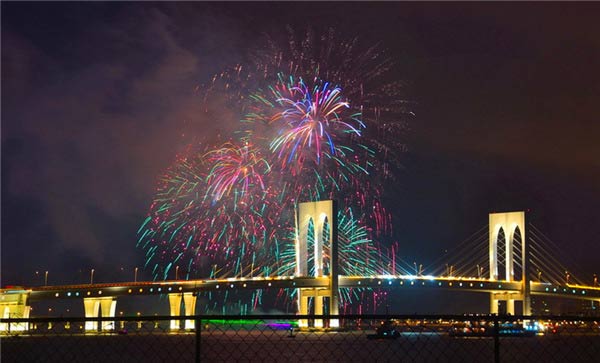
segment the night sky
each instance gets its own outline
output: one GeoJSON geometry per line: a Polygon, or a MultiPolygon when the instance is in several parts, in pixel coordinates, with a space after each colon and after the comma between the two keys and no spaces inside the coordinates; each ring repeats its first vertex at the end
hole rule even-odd
{"type": "Polygon", "coordinates": [[[261,46],[262,34],[284,33],[287,24],[296,30],[333,26],[340,35],[357,36],[363,45],[381,42],[397,63],[394,73],[404,84],[415,115],[405,136],[407,148],[397,180],[388,189],[388,207],[394,215],[394,234],[400,245],[400,257],[427,265],[484,225],[491,211],[528,210],[528,219],[565,251],[561,259],[582,279],[591,282],[592,272],[600,273],[600,119],[600,3],[184,3],[2,3],[2,285],[41,284],[43,271],[49,271],[50,285],[88,281],[90,268],[95,268],[95,282],[132,280],[134,267],[143,265],[143,251],[135,247],[138,229],[151,203],[157,179],[194,135],[213,135],[226,126],[216,124],[204,114],[196,87],[206,83],[214,73],[245,59],[250,49],[261,46]]]}

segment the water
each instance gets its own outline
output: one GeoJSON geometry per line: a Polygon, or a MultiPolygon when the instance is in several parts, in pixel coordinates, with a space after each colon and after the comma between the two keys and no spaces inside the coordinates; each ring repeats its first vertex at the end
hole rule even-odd
{"type": "MultiPolygon", "coordinates": [[[[194,362],[196,355],[196,344],[199,342],[201,362],[332,362],[494,362],[494,339],[487,337],[450,337],[446,332],[403,332],[398,339],[367,339],[367,334],[372,334],[373,330],[360,330],[341,332],[293,332],[266,328],[258,329],[232,329],[215,325],[203,330],[197,343],[195,332],[183,333],[171,333],[160,331],[132,331],[125,334],[74,334],[18,336],[1,337],[2,362],[163,362],[167,361],[194,362]]],[[[562,334],[531,337],[511,338],[500,338],[500,362],[600,362],[600,334],[562,334]]]]}

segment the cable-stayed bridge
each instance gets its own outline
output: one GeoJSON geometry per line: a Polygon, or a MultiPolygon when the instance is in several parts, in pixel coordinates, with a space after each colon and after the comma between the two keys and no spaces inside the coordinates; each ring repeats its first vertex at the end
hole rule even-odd
{"type": "MultiPolygon", "coordinates": [[[[264,289],[296,289],[298,313],[306,316],[311,308],[315,314],[338,315],[340,289],[362,288],[367,289],[442,289],[446,291],[470,291],[490,294],[490,313],[498,313],[499,301],[506,303],[506,313],[515,314],[515,301],[521,302],[523,315],[531,314],[531,295],[540,295],[596,301],[600,303],[600,289],[596,275],[586,283],[559,261],[559,247],[532,224],[525,224],[525,212],[495,213],[489,215],[489,225],[480,229],[445,256],[427,266],[411,264],[393,255],[380,260],[376,269],[382,273],[349,276],[338,274],[337,228],[335,205],[332,201],[299,203],[297,214],[296,265],[293,274],[264,276],[254,276],[254,270],[246,276],[234,276],[208,279],[110,283],[28,287],[4,289],[0,292],[0,310],[3,318],[29,317],[31,302],[56,299],[83,299],[86,317],[115,317],[117,297],[140,295],[168,295],[171,315],[195,315],[197,293],[228,290],[236,291],[264,289]],[[309,243],[309,235],[317,236],[309,243]]],[[[86,330],[97,330],[97,322],[87,322],[86,330]]],[[[101,329],[112,329],[111,322],[103,322],[101,329]]],[[[185,321],[185,328],[193,328],[193,321],[185,321]]],[[[171,323],[173,329],[179,329],[179,320],[171,323]]],[[[316,319],[315,326],[322,327],[324,322],[316,319]]],[[[335,327],[338,322],[331,318],[330,326],[335,327]]],[[[300,326],[306,326],[308,321],[300,321],[300,326]]],[[[0,329],[8,329],[3,322],[0,329]]]]}

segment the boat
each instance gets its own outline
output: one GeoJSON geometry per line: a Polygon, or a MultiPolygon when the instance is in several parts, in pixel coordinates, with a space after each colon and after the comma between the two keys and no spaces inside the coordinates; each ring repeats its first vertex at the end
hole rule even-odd
{"type": "MultiPolygon", "coordinates": [[[[496,329],[492,322],[469,322],[455,323],[448,332],[449,336],[454,337],[492,337],[496,335],[496,329]]],[[[531,337],[536,335],[536,330],[527,329],[520,323],[511,322],[509,323],[500,323],[499,325],[498,336],[505,337],[531,337]]]]}
{"type": "Polygon", "coordinates": [[[368,334],[366,339],[395,339],[400,337],[400,333],[395,323],[390,320],[382,321],[380,325],[376,329],[374,334],[368,334]]]}

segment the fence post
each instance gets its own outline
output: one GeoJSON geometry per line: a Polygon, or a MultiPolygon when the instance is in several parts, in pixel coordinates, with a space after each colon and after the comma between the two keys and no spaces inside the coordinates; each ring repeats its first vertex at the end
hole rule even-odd
{"type": "Polygon", "coordinates": [[[494,361],[495,363],[499,363],[500,361],[500,350],[499,333],[500,333],[499,316],[496,314],[494,314],[494,361]]]}
{"type": "Polygon", "coordinates": [[[195,321],[195,362],[198,363],[201,361],[201,334],[202,324],[200,316],[196,316],[195,321]]]}

